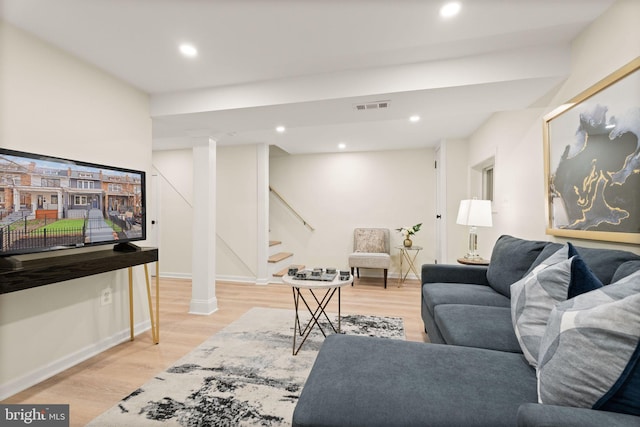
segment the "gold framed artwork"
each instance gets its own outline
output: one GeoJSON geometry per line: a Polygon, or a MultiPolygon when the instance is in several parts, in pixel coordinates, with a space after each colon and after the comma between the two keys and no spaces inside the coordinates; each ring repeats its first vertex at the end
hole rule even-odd
{"type": "Polygon", "coordinates": [[[545,116],[543,126],[547,227],[547,234],[564,237],[640,244],[640,56],[545,116]]]}

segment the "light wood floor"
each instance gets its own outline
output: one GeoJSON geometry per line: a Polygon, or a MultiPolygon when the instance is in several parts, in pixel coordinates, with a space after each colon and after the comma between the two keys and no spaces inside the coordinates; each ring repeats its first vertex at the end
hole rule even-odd
{"type": "MultiPolygon", "coordinates": [[[[158,373],[166,369],[209,337],[229,324],[253,307],[294,308],[291,288],[285,285],[273,284],[266,286],[218,282],[216,288],[219,310],[212,315],[204,316],[188,314],[191,281],[161,278],[160,345],[153,345],[150,330],[138,335],[134,341],[120,344],[37,385],[6,399],[3,403],[48,404],[64,403],[70,405],[71,426],[82,426],[118,402],[158,373]]],[[[341,308],[342,314],[364,314],[403,317],[407,341],[428,341],[420,317],[420,289],[418,280],[408,281],[399,289],[395,280],[390,279],[386,290],[382,285],[382,279],[363,278],[356,280],[355,286],[342,288],[341,308]]],[[[334,300],[328,310],[337,311],[334,300]]]]}

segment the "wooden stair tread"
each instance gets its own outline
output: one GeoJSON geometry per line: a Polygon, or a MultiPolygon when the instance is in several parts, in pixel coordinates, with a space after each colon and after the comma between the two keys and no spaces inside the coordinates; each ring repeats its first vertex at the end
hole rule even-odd
{"type": "Polygon", "coordinates": [[[269,244],[270,248],[272,246],[278,245],[282,243],[281,241],[271,240],[270,239],[269,244]]]}
{"type": "Polygon", "coordinates": [[[284,252],[279,252],[269,257],[268,262],[271,263],[276,263],[281,261],[294,255],[292,254],[294,253],[284,252]]]}
{"type": "Polygon", "coordinates": [[[288,270],[291,268],[298,268],[298,270],[302,270],[306,267],[303,265],[291,265],[273,274],[274,277],[282,277],[288,274],[288,270]]]}

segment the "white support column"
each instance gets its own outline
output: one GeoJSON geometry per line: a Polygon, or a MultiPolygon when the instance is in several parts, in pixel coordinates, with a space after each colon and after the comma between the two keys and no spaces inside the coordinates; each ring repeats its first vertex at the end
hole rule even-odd
{"type": "Polygon", "coordinates": [[[58,219],[62,219],[63,217],[63,194],[61,190],[57,190],[56,192],[58,200],[57,208],[58,212],[58,219]]]}
{"type": "Polygon", "coordinates": [[[20,192],[19,190],[14,188],[13,191],[13,208],[15,212],[19,211],[20,209],[20,192]]]}
{"type": "Polygon", "coordinates": [[[206,315],[215,312],[218,308],[215,293],[216,229],[216,142],[208,137],[196,137],[193,149],[193,216],[192,297],[190,305],[190,313],[206,315]]]}
{"type": "Polygon", "coordinates": [[[257,189],[257,271],[256,284],[265,285],[269,283],[268,253],[269,249],[269,148],[268,144],[261,144],[256,146],[257,153],[257,177],[256,181],[257,189]]]}

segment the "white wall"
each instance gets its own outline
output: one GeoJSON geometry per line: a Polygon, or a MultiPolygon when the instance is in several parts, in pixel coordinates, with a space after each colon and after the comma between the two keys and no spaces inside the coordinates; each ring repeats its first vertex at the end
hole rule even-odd
{"type": "Polygon", "coordinates": [[[257,202],[258,186],[258,158],[257,153],[258,145],[246,145],[235,147],[218,147],[217,156],[217,235],[217,277],[221,279],[254,281],[258,273],[257,246],[258,208],[257,202]]]}
{"type": "MultiPolygon", "coordinates": [[[[353,229],[359,227],[382,227],[391,229],[391,247],[402,244],[401,235],[393,230],[423,222],[422,230],[414,237],[414,245],[424,246],[416,262],[416,266],[435,260],[435,184],[434,151],[430,149],[303,155],[290,155],[271,158],[270,166],[270,185],[316,229],[311,232],[272,196],[270,202],[270,239],[281,240],[287,251],[295,253],[292,263],[303,264],[309,267],[335,267],[341,269],[348,269],[348,254],[353,251],[353,229]]],[[[399,275],[399,250],[392,249],[392,265],[389,275],[399,275]]],[[[367,272],[363,270],[361,274],[379,276],[383,272],[372,270],[367,272]]]]}
{"type": "MultiPolygon", "coordinates": [[[[217,213],[216,278],[223,280],[255,281],[257,272],[257,184],[257,155],[258,145],[245,145],[234,147],[217,147],[216,158],[216,196],[217,213]]],[[[159,222],[161,251],[160,256],[161,276],[191,278],[192,238],[198,238],[192,234],[193,194],[193,160],[191,148],[182,150],[156,151],[153,154],[153,167],[159,177],[161,208],[159,222]]]]}
{"type": "Polygon", "coordinates": [[[181,278],[191,278],[191,264],[193,229],[193,160],[191,148],[182,150],[159,151],[153,152],[153,173],[157,174],[158,186],[158,199],[159,209],[157,221],[159,245],[162,249],[160,253],[160,275],[181,278]]]}
{"type": "MultiPolygon", "coordinates": [[[[521,238],[547,240],[544,236],[545,227],[542,146],[542,132],[541,109],[497,113],[479,129],[470,140],[469,167],[482,162],[491,156],[495,156],[494,205],[493,228],[478,228],[479,252],[485,257],[489,257],[494,243],[501,234],[510,234],[521,238]]],[[[480,196],[481,182],[473,182],[470,196],[480,196]]]]}
{"type": "MultiPolygon", "coordinates": [[[[640,2],[633,0],[623,0],[618,2],[575,39],[572,45],[572,64],[570,76],[556,91],[548,96],[543,104],[525,111],[506,112],[494,114],[470,139],[469,167],[483,161],[489,153],[495,153],[495,192],[497,212],[494,216],[494,227],[481,234],[482,253],[488,253],[492,247],[487,247],[486,242],[494,242],[500,234],[509,234],[520,237],[543,240],[560,240],[546,234],[542,128],[544,114],[567,101],[636,57],[640,55],[640,28],[637,24],[637,18],[640,14],[640,2]]],[[[615,247],[640,253],[637,246],[582,240],[577,243],[582,246],[615,247]]]]}
{"type": "MultiPolygon", "coordinates": [[[[8,148],[148,171],[151,167],[151,126],[147,96],[101,71],[26,34],[0,21],[0,146],[8,148]]],[[[0,399],[38,382],[128,337],[128,307],[127,274],[124,270],[6,294],[0,296],[0,399]],[[114,304],[100,306],[99,295],[104,287],[113,287],[114,304]]],[[[135,268],[135,321],[139,330],[149,325],[142,267],[135,268]]]]}

